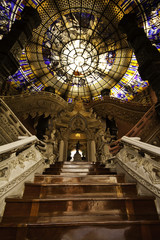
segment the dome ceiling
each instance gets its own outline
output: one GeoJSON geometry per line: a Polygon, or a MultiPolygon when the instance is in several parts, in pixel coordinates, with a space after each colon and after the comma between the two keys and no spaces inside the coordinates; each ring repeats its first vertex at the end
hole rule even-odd
{"type": "Polygon", "coordinates": [[[147,82],[142,81],[137,71],[138,64],[134,55],[128,45],[125,35],[118,30],[118,24],[124,14],[131,12],[135,12],[140,25],[144,27],[147,34],[153,42],[159,49],[159,17],[158,19],[159,11],[158,1],[143,1],[140,5],[137,0],[132,1],[94,0],[30,0],[26,1],[18,0],[2,1],[0,6],[3,11],[1,18],[1,22],[2,35],[10,29],[13,22],[18,19],[25,5],[31,6],[37,9],[42,20],[41,25],[33,31],[33,37],[22,54],[20,60],[20,68],[14,75],[9,77],[9,81],[17,88],[24,91],[38,91],[42,90],[46,87],[50,86],[55,88],[56,93],[67,96],[69,100],[79,95],[85,99],[92,97],[96,98],[100,96],[101,90],[106,88],[111,89],[111,96],[127,100],[132,99],[137,92],[148,86],[147,82]]]}

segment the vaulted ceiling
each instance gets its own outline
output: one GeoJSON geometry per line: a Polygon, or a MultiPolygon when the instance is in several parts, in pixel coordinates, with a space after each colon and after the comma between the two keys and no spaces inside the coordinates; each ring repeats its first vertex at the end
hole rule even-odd
{"type": "Polygon", "coordinates": [[[26,5],[36,8],[40,16],[42,21],[39,27],[33,31],[33,36],[19,59],[20,64],[20,68],[14,75],[9,77],[8,80],[16,89],[20,89],[24,92],[42,91],[49,86],[55,88],[56,94],[65,95],[69,102],[78,95],[84,99],[101,97],[101,91],[106,88],[110,90],[110,96],[127,101],[133,99],[136,94],[144,89],[148,86],[148,82],[141,79],[137,70],[138,65],[134,54],[129,46],[125,35],[119,31],[118,24],[124,15],[130,13],[136,13],[138,24],[145,29],[146,34],[157,48],[160,49],[160,32],[159,28],[160,20],[160,5],[158,0],[141,0],[76,0],[12,0],[8,1],[2,0],[0,4],[1,13],[0,18],[0,33],[1,38],[10,30],[13,23],[20,18],[21,13],[26,5]]]}

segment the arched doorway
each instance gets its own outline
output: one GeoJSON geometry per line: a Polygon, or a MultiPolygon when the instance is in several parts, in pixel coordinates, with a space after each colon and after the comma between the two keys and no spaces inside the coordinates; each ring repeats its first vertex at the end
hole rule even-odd
{"type": "Polygon", "coordinates": [[[78,141],[79,143],[79,148],[78,152],[80,153],[82,160],[82,161],[86,161],[87,159],[87,140],[86,133],[78,132],[72,132],[69,137],[68,143],[68,147],[67,160],[69,161],[73,161],[74,159],[74,155],[76,152],[76,145],[78,141]]]}

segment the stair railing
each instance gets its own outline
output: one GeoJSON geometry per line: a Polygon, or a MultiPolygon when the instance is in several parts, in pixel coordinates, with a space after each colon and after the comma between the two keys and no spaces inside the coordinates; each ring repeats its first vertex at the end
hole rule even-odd
{"type": "MultiPolygon", "coordinates": [[[[20,121],[17,117],[13,112],[1,98],[0,99],[0,145],[3,145],[9,143],[14,142],[18,140],[18,136],[32,136],[32,135],[25,127],[20,121]]],[[[9,100],[12,101],[12,99],[9,100]]]]}
{"type": "Polygon", "coordinates": [[[146,188],[156,196],[160,199],[160,148],[156,146],[151,145],[147,143],[140,141],[140,138],[136,137],[129,137],[125,136],[120,140],[122,146],[123,144],[123,147],[118,153],[115,158],[117,163],[118,164],[130,175],[144,187],[146,188]]]}
{"type": "Polygon", "coordinates": [[[145,126],[147,126],[152,119],[153,119],[154,115],[156,115],[155,106],[154,104],[143,116],[137,123],[126,135],[126,136],[131,137],[140,136],[141,133],[145,126]]]}
{"type": "MultiPolygon", "coordinates": [[[[131,137],[141,137],[142,135],[142,131],[144,131],[145,127],[150,123],[156,114],[155,107],[155,105],[153,105],[144,115],[137,123],[126,135],[126,136],[131,137]]],[[[116,155],[121,148],[121,139],[118,139],[118,140],[111,143],[109,147],[109,150],[111,154],[116,155]]]]}
{"type": "Polygon", "coordinates": [[[20,140],[0,146],[0,216],[2,216],[5,203],[5,197],[16,195],[21,196],[23,192],[24,184],[25,181],[33,181],[35,173],[42,173],[44,169],[45,165],[45,160],[43,156],[39,150],[36,146],[39,141],[36,136],[25,137],[23,136],[20,140]]]}

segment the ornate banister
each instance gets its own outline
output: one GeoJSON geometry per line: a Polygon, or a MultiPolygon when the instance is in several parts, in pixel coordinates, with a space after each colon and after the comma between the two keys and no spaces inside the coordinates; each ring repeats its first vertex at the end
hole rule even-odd
{"type": "Polygon", "coordinates": [[[149,123],[153,118],[156,115],[155,106],[154,104],[143,116],[137,123],[126,135],[126,136],[131,137],[139,136],[141,132],[145,127],[145,126],[149,124],[149,123]]]}
{"type": "Polygon", "coordinates": [[[121,138],[121,142],[128,144],[132,146],[134,147],[132,148],[138,148],[144,151],[145,152],[155,155],[156,155],[160,156],[160,147],[155,146],[144,142],[140,141],[140,138],[136,137],[130,137],[124,136],[121,138]]]}
{"type": "Polygon", "coordinates": [[[32,143],[32,144],[36,142],[34,141],[38,141],[37,137],[35,136],[29,136],[31,137],[26,137],[23,139],[10,143],[0,146],[0,155],[5,153],[9,153],[10,152],[19,149],[17,148],[21,148],[27,145],[28,144],[32,143]]]}
{"type": "MultiPolygon", "coordinates": [[[[159,132],[157,133],[154,128],[157,126],[158,127],[160,123],[159,119],[155,110],[155,105],[153,105],[142,117],[136,124],[126,135],[126,137],[140,137],[142,140],[147,142],[150,138],[150,136],[154,134],[156,136],[159,132]],[[152,129],[151,133],[150,134],[150,129],[152,129]]],[[[118,140],[110,144],[109,149],[110,153],[114,154],[113,155],[117,154],[117,153],[121,148],[121,139],[118,139],[118,140]]],[[[153,136],[152,137],[153,139],[153,136]]]]}
{"type": "Polygon", "coordinates": [[[5,206],[5,197],[16,195],[21,196],[23,192],[24,186],[24,182],[29,181],[33,181],[34,175],[36,173],[42,173],[45,167],[45,161],[44,157],[36,146],[35,146],[39,141],[36,136],[32,136],[26,137],[22,136],[20,140],[0,146],[0,216],[3,215],[3,211],[5,206]]]}
{"type": "Polygon", "coordinates": [[[139,184],[147,189],[152,193],[159,198],[160,198],[160,148],[143,142],[138,138],[124,136],[121,140],[123,147],[116,156],[115,158],[118,165],[120,165],[123,170],[128,174],[134,178],[139,184]]]}
{"type": "Polygon", "coordinates": [[[17,117],[7,105],[0,97],[0,145],[2,145],[13,142],[17,140],[18,140],[18,136],[31,136],[31,134],[24,126],[17,117]]]}

